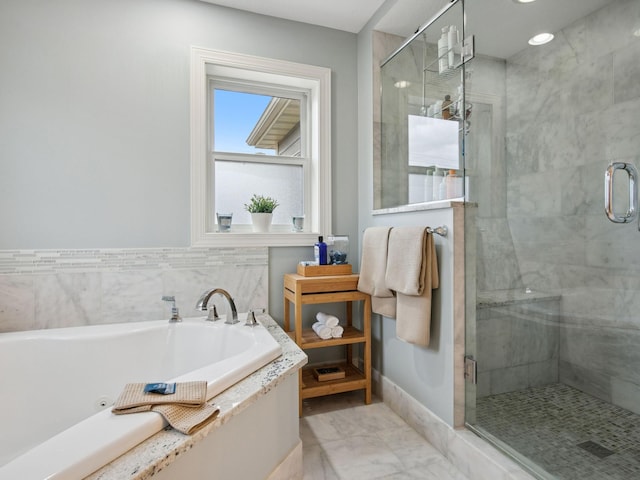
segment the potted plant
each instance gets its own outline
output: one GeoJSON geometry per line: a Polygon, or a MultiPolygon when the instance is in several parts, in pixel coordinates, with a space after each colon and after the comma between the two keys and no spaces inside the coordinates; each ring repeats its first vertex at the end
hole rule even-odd
{"type": "Polygon", "coordinates": [[[268,232],[271,224],[273,211],[279,204],[277,200],[273,198],[265,196],[254,194],[248,203],[244,205],[246,210],[251,214],[253,227],[254,232],[268,232]]]}

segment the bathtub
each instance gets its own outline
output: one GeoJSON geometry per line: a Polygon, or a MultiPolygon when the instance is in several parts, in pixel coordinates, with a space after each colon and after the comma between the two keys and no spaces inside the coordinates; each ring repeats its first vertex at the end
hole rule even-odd
{"type": "Polygon", "coordinates": [[[109,410],[126,382],[139,382],[208,380],[207,399],[214,397],[281,355],[282,347],[264,325],[249,327],[242,322],[230,326],[221,321],[209,322],[199,318],[172,324],[165,320],[21,332],[0,334],[0,403],[2,407],[0,415],[0,479],[77,479],[86,477],[163,429],[166,425],[161,416],[153,412],[115,416],[109,410]]]}

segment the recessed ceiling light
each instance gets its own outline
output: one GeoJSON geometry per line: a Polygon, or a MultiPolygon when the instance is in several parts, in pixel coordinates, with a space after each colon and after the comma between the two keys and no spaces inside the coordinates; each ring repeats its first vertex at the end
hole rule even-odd
{"type": "Polygon", "coordinates": [[[520,4],[527,3],[531,3],[535,1],[536,0],[514,0],[515,3],[522,3],[520,4]]]}
{"type": "Polygon", "coordinates": [[[531,45],[536,45],[534,46],[546,44],[552,40],[553,40],[554,36],[553,34],[549,33],[540,33],[531,38],[528,42],[531,45]]]}
{"type": "Polygon", "coordinates": [[[640,37],[640,28],[638,29],[636,29],[633,33],[634,36],[639,37],[640,37]]]}
{"type": "Polygon", "coordinates": [[[411,84],[411,83],[405,80],[401,80],[396,82],[395,81],[394,86],[397,88],[401,89],[409,87],[411,84]]]}

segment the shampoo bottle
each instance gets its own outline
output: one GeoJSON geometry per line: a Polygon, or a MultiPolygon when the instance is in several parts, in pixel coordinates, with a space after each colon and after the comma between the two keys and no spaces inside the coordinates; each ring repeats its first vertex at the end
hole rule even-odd
{"type": "Polygon", "coordinates": [[[448,68],[448,57],[447,53],[448,47],[448,42],[447,27],[443,27],[441,37],[438,42],[438,55],[439,73],[441,74],[445,72],[448,68]]]}
{"type": "Polygon", "coordinates": [[[451,100],[451,96],[449,95],[445,95],[445,99],[442,104],[442,118],[446,120],[450,119],[452,117],[451,110],[451,106],[453,102],[451,100]]]}
{"type": "Polygon", "coordinates": [[[452,169],[450,169],[448,174],[445,178],[446,192],[446,198],[454,198],[455,196],[455,183],[456,175],[455,177],[456,171],[452,169]]]}
{"type": "Polygon", "coordinates": [[[443,118],[443,101],[438,100],[434,105],[434,118],[443,118]]]}
{"type": "Polygon", "coordinates": [[[463,86],[459,85],[457,89],[456,110],[456,114],[458,118],[459,119],[464,119],[464,109],[463,86]]]}
{"type": "Polygon", "coordinates": [[[451,25],[449,29],[448,36],[448,68],[453,69],[455,65],[455,48],[460,42],[459,38],[459,34],[456,25],[451,25]]]}
{"type": "Polygon", "coordinates": [[[443,171],[436,167],[433,174],[433,181],[432,192],[433,198],[431,198],[435,201],[439,200],[439,188],[441,183],[443,179],[443,171]]]}
{"type": "Polygon", "coordinates": [[[319,265],[327,265],[327,246],[323,240],[323,236],[318,236],[318,242],[314,244],[314,252],[315,262],[319,265]]]}
{"type": "Polygon", "coordinates": [[[447,183],[447,179],[446,172],[445,174],[442,178],[442,180],[438,188],[438,200],[443,200],[447,198],[447,192],[446,187],[447,183]]]}
{"type": "Polygon", "coordinates": [[[426,171],[425,184],[425,191],[424,196],[427,203],[433,200],[433,168],[428,167],[426,171]]]}

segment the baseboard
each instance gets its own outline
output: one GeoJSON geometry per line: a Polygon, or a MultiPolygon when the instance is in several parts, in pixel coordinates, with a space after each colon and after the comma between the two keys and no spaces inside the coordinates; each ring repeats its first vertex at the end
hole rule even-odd
{"type": "Polygon", "coordinates": [[[472,432],[465,429],[454,429],[447,424],[427,408],[390,380],[374,371],[373,376],[376,394],[397,414],[408,424],[426,439],[452,463],[462,473],[471,480],[536,480],[519,465],[472,432]]]}
{"type": "Polygon", "coordinates": [[[302,443],[300,440],[298,443],[278,466],[272,471],[267,480],[302,480],[304,472],[303,471],[303,460],[302,443]]]}

